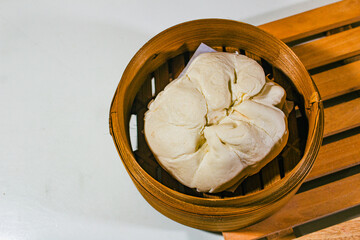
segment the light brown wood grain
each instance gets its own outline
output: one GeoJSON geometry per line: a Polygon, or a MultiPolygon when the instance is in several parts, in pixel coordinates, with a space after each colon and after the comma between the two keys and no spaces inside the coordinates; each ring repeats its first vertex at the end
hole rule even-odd
{"type": "Polygon", "coordinates": [[[307,43],[299,45],[292,47],[292,50],[296,53],[303,63],[307,69],[311,69],[347,58],[360,54],[360,28],[358,27],[353,29],[341,32],[337,34],[332,35],[307,43]]]}
{"type": "Polygon", "coordinates": [[[278,212],[263,221],[246,228],[231,232],[227,232],[223,233],[225,240],[242,240],[253,239],[263,237],[282,230],[286,230],[291,228],[295,225],[300,224],[305,222],[355,205],[360,204],[360,191],[357,190],[360,188],[360,174],[357,174],[340,180],[296,195],[278,212]]]}
{"type": "Polygon", "coordinates": [[[348,24],[360,21],[360,0],[346,0],[315,9],[279,20],[261,25],[260,28],[271,33],[285,42],[289,42],[306,37],[348,24]]]}
{"type": "Polygon", "coordinates": [[[310,181],[316,178],[356,165],[360,164],[360,134],[356,134],[330,143],[322,146],[313,168],[308,177],[305,181],[310,181]]]}
{"type": "Polygon", "coordinates": [[[325,108],[325,120],[324,137],[330,136],[341,132],[347,130],[360,126],[360,98],[356,98],[351,100],[337,104],[333,106],[325,108]]]}
{"type": "Polygon", "coordinates": [[[319,73],[311,76],[312,77],[318,88],[321,96],[323,100],[326,100],[360,89],[360,61],[356,61],[351,63],[319,73]]]}
{"type": "Polygon", "coordinates": [[[318,240],[322,239],[331,240],[356,240],[360,239],[360,217],[357,218],[353,219],[352,219],[342,223],[314,232],[301,237],[297,238],[297,240],[318,240]]]}

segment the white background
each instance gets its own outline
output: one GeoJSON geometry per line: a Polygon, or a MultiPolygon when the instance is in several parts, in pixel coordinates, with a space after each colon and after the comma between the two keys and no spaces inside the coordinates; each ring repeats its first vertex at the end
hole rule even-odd
{"type": "Polygon", "coordinates": [[[165,217],[152,208],[137,191],[123,167],[108,130],[108,112],[113,95],[123,71],[133,55],[150,38],[166,28],[187,20],[214,17],[238,20],[257,25],[328,4],[335,0],[308,1],[304,0],[265,0],[197,1],[193,0],[171,1],[167,0],[149,1],[122,1],[118,0],[78,1],[28,1],[0,0],[0,239],[201,239],[222,239],[222,235],[189,228],[165,217]]]}

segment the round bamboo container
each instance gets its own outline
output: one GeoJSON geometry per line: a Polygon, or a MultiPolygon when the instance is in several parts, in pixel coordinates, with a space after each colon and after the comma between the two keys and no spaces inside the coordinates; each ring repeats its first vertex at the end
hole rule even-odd
{"type": "Polygon", "coordinates": [[[124,166],[140,193],[154,208],[168,217],[180,223],[196,228],[213,231],[225,231],[238,229],[252,224],[270,215],[283,206],[296,192],[311,169],[320,147],[323,133],[323,108],[318,91],[308,73],[296,55],[280,40],[256,27],[236,21],[217,19],[202,19],[183,23],[170,28],[157,35],[145,44],[132,59],[123,74],[114,96],[110,111],[110,131],[124,166]],[[258,61],[263,67],[268,77],[283,86],[287,93],[287,99],[293,101],[295,105],[288,118],[290,136],[287,145],[280,154],[257,174],[247,178],[234,192],[225,192],[214,194],[199,193],[180,184],[159,166],[147,145],[143,133],[143,117],[147,109],[147,104],[172,80],[176,78],[201,42],[219,51],[237,51],[258,61]],[[130,143],[129,124],[131,115],[137,116],[137,150],[133,151],[130,143]]]}

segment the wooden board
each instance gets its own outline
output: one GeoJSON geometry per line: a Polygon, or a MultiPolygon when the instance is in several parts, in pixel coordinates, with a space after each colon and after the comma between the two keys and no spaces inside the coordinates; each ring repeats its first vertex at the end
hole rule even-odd
{"type": "Polygon", "coordinates": [[[299,240],[309,240],[314,239],[312,240],[321,239],[336,239],[349,240],[353,240],[360,239],[360,217],[357,218],[335,225],[313,233],[311,233],[305,236],[297,238],[299,240]]]}
{"type": "Polygon", "coordinates": [[[358,27],[353,29],[345,31],[323,38],[293,47],[292,50],[296,53],[307,69],[312,69],[318,67],[360,54],[360,28],[358,27]]]}
{"type": "MultiPolygon", "coordinates": [[[[306,180],[304,186],[285,207],[267,219],[249,227],[235,231],[222,233],[227,240],[240,239],[292,239],[296,238],[294,230],[315,219],[333,215],[337,212],[360,204],[360,175],[359,171],[360,159],[360,91],[360,61],[359,57],[360,51],[360,0],[353,1],[349,0],[339,2],[290,17],[260,26],[263,29],[267,31],[289,43],[294,51],[299,57],[310,72],[314,81],[317,85],[324,102],[325,110],[325,118],[324,141],[312,170],[306,180]]],[[[335,231],[330,228],[306,236],[299,239],[311,239],[335,231]]],[[[278,79],[286,89],[287,80],[279,75],[276,69],[274,69],[275,82],[278,79]]]]}
{"type": "Polygon", "coordinates": [[[324,138],[347,130],[360,126],[360,98],[356,98],[351,100],[343,102],[339,104],[325,108],[325,121],[324,138]]]}
{"type": "Polygon", "coordinates": [[[356,22],[360,20],[360,0],[348,0],[339,2],[303,13],[262,25],[260,28],[271,33],[285,42],[288,42],[314,35],[332,29],[356,22]]]}
{"type": "Polygon", "coordinates": [[[357,174],[343,179],[317,188],[295,195],[286,206],[276,213],[263,221],[249,227],[236,231],[236,233],[230,232],[223,233],[225,239],[238,240],[242,240],[253,239],[270,235],[275,233],[279,235],[279,232],[291,232],[292,227],[318,217],[341,210],[345,208],[360,204],[360,191],[357,190],[360,188],[360,174],[357,174]],[[352,189],[356,189],[356,191],[351,191],[352,189]]]}
{"type": "Polygon", "coordinates": [[[360,61],[356,61],[351,63],[338,67],[316,74],[312,75],[312,77],[318,88],[322,99],[326,100],[346,94],[360,89],[360,61]]]}
{"type": "Polygon", "coordinates": [[[308,177],[306,181],[310,181],[316,178],[339,171],[343,169],[351,167],[360,164],[360,133],[357,134],[323,145],[320,150],[319,154],[313,168],[308,177]]]}

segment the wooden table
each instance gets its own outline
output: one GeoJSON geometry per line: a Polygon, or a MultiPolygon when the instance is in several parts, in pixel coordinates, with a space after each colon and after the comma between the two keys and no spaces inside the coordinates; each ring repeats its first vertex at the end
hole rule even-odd
{"type": "Polygon", "coordinates": [[[263,221],[249,227],[236,231],[223,233],[225,240],[246,239],[291,239],[302,236],[300,239],[339,239],[360,239],[360,218],[355,218],[360,215],[360,59],[360,0],[346,0],[259,26],[264,30],[268,31],[288,44],[299,57],[305,65],[319,89],[325,108],[325,124],[323,144],[312,171],[298,192],[286,206],[276,213],[263,221]],[[326,228],[335,224],[339,224],[332,227],[326,228]]]}

